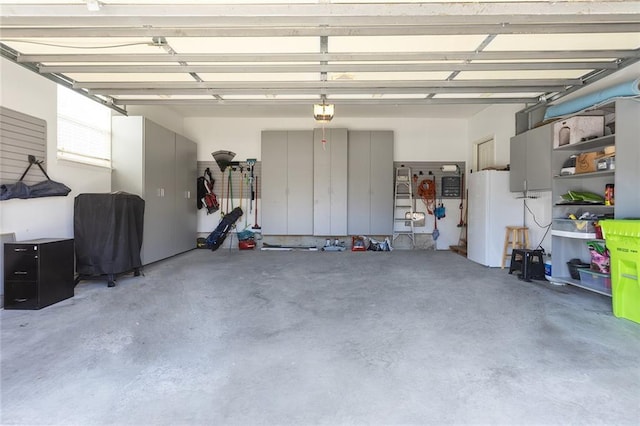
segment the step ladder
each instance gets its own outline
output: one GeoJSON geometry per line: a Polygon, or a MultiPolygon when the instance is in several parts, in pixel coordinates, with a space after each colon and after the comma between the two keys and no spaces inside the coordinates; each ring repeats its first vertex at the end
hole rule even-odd
{"type": "Polygon", "coordinates": [[[392,240],[394,241],[401,236],[406,236],[410,239],[412,248],[415,248],[415,200],[413,194],[413,187],[411,169],[408,167],[397,167],[395,170],[394,193],[394,221],[393,236],[392,240]]]}

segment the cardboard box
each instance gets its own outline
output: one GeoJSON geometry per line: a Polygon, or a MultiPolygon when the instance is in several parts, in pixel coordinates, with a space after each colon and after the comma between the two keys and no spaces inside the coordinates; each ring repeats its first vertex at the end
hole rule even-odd
{"type": "Polygon", "coordinates": [[[579,142],[585,139],[589,139],[604,136],[604,116],[575,116],[565,120],[561,120],[555,123],[553,129],[553,136],[554,140],[553,147],[557,148],[579,142]]]}
{"type": "Polygon", "coordinates": [[[603,153],[599,152],[586,152],[578,155],[576,162],[576,166],[575,173],[578,174],[585,173],[589,173],[597,171],[597,161],[603,153]]]}

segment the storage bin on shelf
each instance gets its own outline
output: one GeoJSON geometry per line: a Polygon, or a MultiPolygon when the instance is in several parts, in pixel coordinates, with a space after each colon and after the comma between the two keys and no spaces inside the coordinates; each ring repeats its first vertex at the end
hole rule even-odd
{"type": "Polygon", "coordinates": [[[610,255],[611,268],[613,313],[617,317],[625,318],[640,324],[640,283],[638,279],[638,271],[640,263],[640,220],[605,220],[600,222],[610,255]]]}
{"type": "Polygon", "coordinates": [[[596,238],[596,230],[595,225],[598,221],[594,220],[584,220],[562,219],[553,219],[552,226],[552,235],[590,239],[596,238]]]}
{"type": "Polygon", "coordinates": [[[611,278],[610,274],[601,273],[590,269],[591,268],[578,268],[581,286],[587,287],[594,290],[611,295],[611,278]]]}
{"type": "Polygon", "coordinates": [[[583,262],[579,259],[575,258],[567,262],[567,266],[569,271],[570,277],[575,280],[580,280],[580,276],[579,271],[580,268],[590,268],[590,264],[588,263],[583,262]]]}

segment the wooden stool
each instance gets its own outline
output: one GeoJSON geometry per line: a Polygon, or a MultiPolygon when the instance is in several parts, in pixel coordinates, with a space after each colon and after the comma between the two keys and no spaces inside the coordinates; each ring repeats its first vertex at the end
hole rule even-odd
{"type": "Polygon", "coordinates": [[[506,260],[511,258],[511,253],[508,248],[515,249],[527,249],[529,245],[528,227],[520,226],[506,226],[503,254],[502,258],[501,269],[504,269],[506,260]]]}

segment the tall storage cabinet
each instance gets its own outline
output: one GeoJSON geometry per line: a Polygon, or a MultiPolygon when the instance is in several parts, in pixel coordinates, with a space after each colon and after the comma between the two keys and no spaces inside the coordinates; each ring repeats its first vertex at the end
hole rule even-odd
{"type": "Polygon", "coordinates": [[[143,117],[113,117],[112,126],[112,163],[114,169],[112,173],[112,190],[133,193],[142,197],[145,201],[144,227],[142,253],[142,264],[148,264],[166,258],[195,247],[196,233],[196,198],[197,160],[195,143],[143,117]]]}
{"type": "Polygon", "coordinates": [[[262,178],[261,187],[263,191],[261,196],[262,204],[262,227],[264,235],[312,235],[313,228],[313,131],[263,131],[261,149],[262,168],[261,172],[262,178]]]}
{"type": "Polygon", "coordinates": [[[347,134],[347,129],[314,129],[313,179],[314,191],[314,219],[313,224],[315,236],[342,236],[347,235],[347,169],[348,165],[347,134]]]}
{"type": "Polygon", "coordinates": [[[176,196],[175,200],[176,234],[176,241],[175,242],[178,252],[183,252],[194,248],[194,233],[197,228],[197,201],[196,184],[198,172],[197,169],[197,145],[193,142],[182,135],[176,134],[175,143],[175,168],[176,196]]]}
{"type": "Polygon", "coordinates": [[[348,212],[347,225],[349,235],[390,235],[393,231],[393,148],[394,139],[392,131],[348,131],[348,199],[347,208],[348,212]]]}

